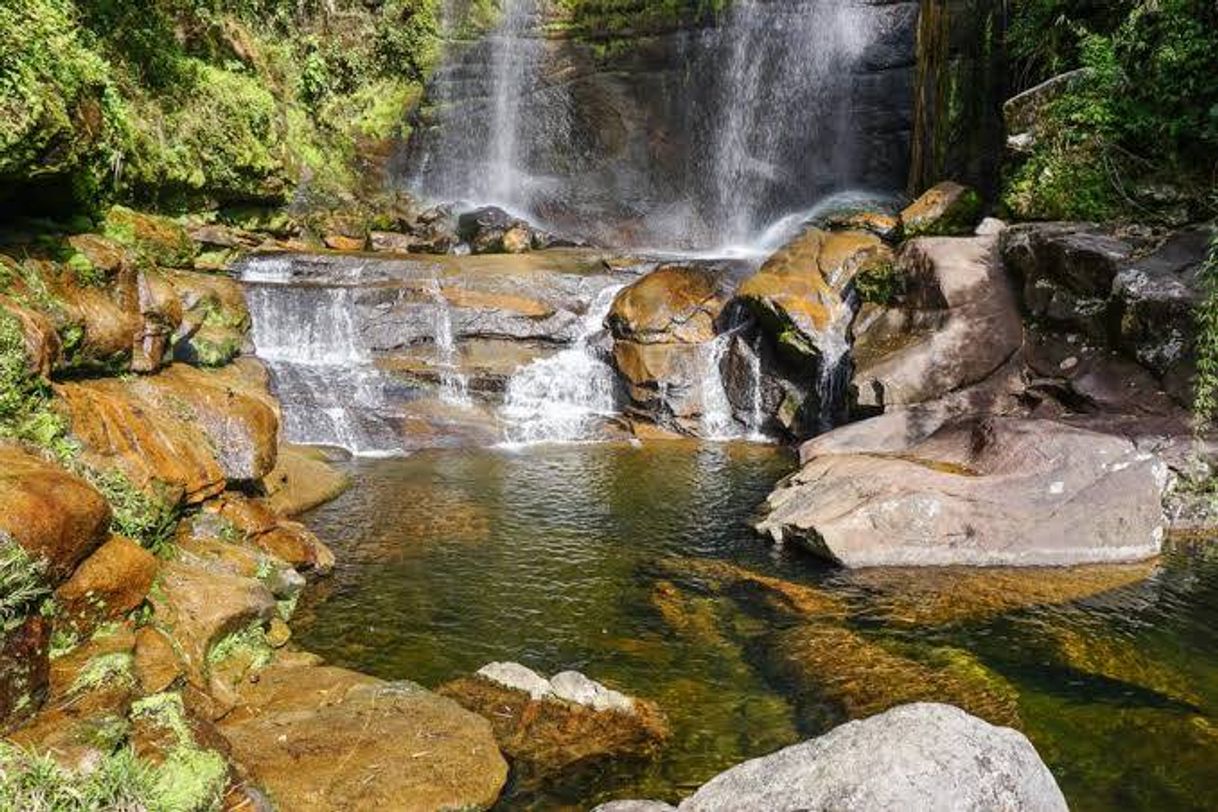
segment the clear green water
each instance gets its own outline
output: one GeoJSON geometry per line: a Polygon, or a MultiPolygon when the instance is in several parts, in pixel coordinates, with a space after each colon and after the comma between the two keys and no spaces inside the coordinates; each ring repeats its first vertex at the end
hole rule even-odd
{"type": "Polygon", "coordinates": [[[353,489],[305,519],[334,547],[340,561],[334,577],[314,588],[298,619],[297,640],[333,661],[390,679],[408,678],[433,687],[493,660],[517,660],[549,675],[569,667],[660,704],[670,719],[673,736],[655,762],[600,765],[541,788],[509,786],[502,809],[584,808],[610,798],[649,797],[677,800],[718,771],[815,734],[847,718],[913,698],[962,702],[995,721],[1016,724],[1032,738],[1076,810],[1213,809],[1218,799],[1218,556],[1203,548],[1174,551],[1155,567],[1086,573],[839,572],[793,551],[775,551],[752,533],[745,522],[776,481],[795,465],[790,454],[767,446],[661,444],[541,447],[518,452],[467,449],[424,452],[407,459],[352,461],[353,489]],[[727,562],[763,577],[727,577],[712,562],[727,562]]]}

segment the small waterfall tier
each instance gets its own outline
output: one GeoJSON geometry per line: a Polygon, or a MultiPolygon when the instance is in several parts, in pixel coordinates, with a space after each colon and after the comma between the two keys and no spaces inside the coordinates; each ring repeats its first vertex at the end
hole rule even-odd
{"type": "Polygon", "coordinates": [[[336,446],[365,457],[397,454],[403,449],[395,426],[396,402],[403,399],[401,387],[375,367],[357,326],[356,288],[330,278],[320,281],[304,276],[291,257],[251,257],[242,270],[257,356],[269,366],[283,410],[282,438],[289,442],[336,446]]]}

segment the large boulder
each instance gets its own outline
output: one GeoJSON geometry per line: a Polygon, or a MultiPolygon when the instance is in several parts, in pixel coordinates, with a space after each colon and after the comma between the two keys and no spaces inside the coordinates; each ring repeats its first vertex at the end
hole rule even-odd
{"type": "Polygon", "coordinates": [[[770,257],[755,274],[742,283],[737,294],[761,322],[765,330],[782,352],[798,362],[813,365],[821,363],[824,356],[834,354],[826,348],[842,333],[853,313],[845,301],[845,291],[857,273],[869,266],[891,260],[891,252],[876,235],[860,231],[826,231],[813,227],[807,229],[770,257]]]}
{"type": "Polygon", "coordinates": [[[613,337],[613,360],[626,383],[629,396],[636,411],[657,422],[675,421],[693,428],[706,409],[704,386],[709,376],[718,376],[719,372],[712,343],[715,339],[715,323],[725,304],[721,276],[707,267],[668,265],[657,269],[619,291],[606,320],[613,337]]]}
{"type": "Polygon", "coordinates": [[[902,706],[865,720],[847,723],[825,735],[735,767],[709,781],[678,807],[683,812],[713,812],[717,810],[766,809],[776,812],[821,809],[848,810],[1026,810],[1040,812],[1064,812],[1068,807],[1053,777],[1027,738],[1013,729],[993,726],[949,705],[920,703],[902,706]]]}
{"type": "Polygon", "coordinates": [[[995,236],[967,238],[922,238],[906,243],[899,257],[897,271],[904,278],[905,296],[893,306],[862,310],[854,326],[854,374],[851,386],[857,407],[869,410],[922,403],[982,381],[997,370],[1020,348],[1024,332],[1015,299],[997,256],[995,236]]]}
{"type": "Polygon", "coordinates": [[[220,730],[231,746],[233,757],[250,779],[269,790],[280,808],[319,810],[379,809],[385,810],[486,809],[495,802],[507,776],[507,766],[499,752],[488,721],[411,682],[388,683],[336,667],[271,666],[241,688],[243,704],[222,720],[220,730]]]}
{"type": "Polygon", "coordinates": [[[153,375],[132,379],[104,379],[63,383],[56,387],[57,402],[69,419],[73,435],[82,443],[86,462],[101,469],[117,468],[136,486],[152,490],[163,486],[188,503],[198,503],[223,491],[227,482],[246,482],[260,479],[273,469],[277,448],[278,414],[264,387],[232,367],[217,371],[205,371],[178,364],[153,375]]]}
{"type": "Polygon", "coordinates": [[[468,243],[474,254],[500,253],[516,254],[531,250],[533,241],[533,230],[526,222],[497,207],[485,207],[459,215],[456,232],[464,242],[468,243]]]}
{"type": "Polygon", "coordinates": [[[79,565],[69,579],[55,590],[55,597],[61,611],[61,621],[78,633],[86,636],[103,623],[119,619],[140,605],[148,594],[158,570],[158,562],[155,556],[130,539],[119,536],[113,536],[79,565]]]}
{"type": "Polygon", "coordinates": [[[1098,434],[1053,421],[1004,418],[955,420],[920,442],[884,453],[827,454],[814,457],[770,495],[757,528],[778,541],[790,541],[847,567],[885,566],[972,565],[1050,566],[1138,560],[1158,554],[1165,530],[1162,501],[1167,479],[1167,465],[1123,438],[1098,434]]]}
{"type": "Polygon", "coordinates": [[[22,547],[32,560],[45,563],[45,578],[52,587],[65,580],[81,562],[106,540],[111,511],[104,498],[91,485],[61,468],[14,446],[0,445],[0,537],[10,538],[22,547]]]}

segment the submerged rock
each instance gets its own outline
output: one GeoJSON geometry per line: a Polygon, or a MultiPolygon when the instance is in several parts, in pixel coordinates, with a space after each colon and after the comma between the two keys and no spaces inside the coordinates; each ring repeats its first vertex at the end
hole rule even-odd
{"type": "Polygon", "coordinates": [[[1158,554],[1165,530],[1162,500],[1167,478],[1167,465],[1124,439],[1090,432],[1052,421],[1003,418],[959,420],[897,454],[830,454],[814,457],[770,494],[757,529],[778,541],[791,541],[846,567],[953,565],[1049,566],[1140,560],[1158,554]]]}
{"type": "Polygon", "coordinates": [[[903,706],[862,721],[847,723],[823,736],[743,764],[715,777],[679,806],[683,812],[711,812],[717,810],[765,809],[776,812],[817,809],[870,810],[978,810],[1012,809],[1056,812],[1068,809],[1061,790],[1029,741],[1017,731],[993,726],[949,705],[921,703],[903,706]]]}

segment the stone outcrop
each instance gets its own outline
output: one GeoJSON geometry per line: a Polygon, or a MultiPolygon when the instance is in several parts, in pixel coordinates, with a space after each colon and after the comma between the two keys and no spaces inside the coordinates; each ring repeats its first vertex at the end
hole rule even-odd
{"type": "Polygon", "coordinates": [[[784,481],[768,498],[758,529],[776,540],[792,542],[848,567],[895,565],[1057,565],[1138,560],[1157,554],[1165,532],[1162,500],[1167,478],[1166,464],[1124,439],[1090,432],[1052,421],[990,418],[955,422],[898,452],[829,454],[811,458],[798,473],[784,481]]]}
{"type": "Polygon", "coordinates": [[[930,188],[900,213],[903,234],[906,239],[922,236],[959,236],[972,234],[981,216],[982,203],[980,195],[973,189],[951,181],[944,181],[930,188]]]}
{"type": "Polygon", "coordinates": [[[627,390],[635,410],[659,424],[674,422],[696,431],[697,419],[705,409],[702,393],[703,382],[712,367],[716,324],[726,302],[721,274],[704,267],[671,265],[658,268],[622,290],[615,299],[606,321],[613,336],[613,358],[615,366],[627,384],[627,390]]]}
{"type": "Polygon", "coordinates": [[[106,622],[117,621],[139,606],[149,593],[158,569],[156,557],[133,541],[121,536],[112,536],[109,540],[95,551],[78,566],[69,579],[59,586],[54,593],[61,611],[59,622],[79,634],[87,636],[98,626],[106,622]]]}
{"type": "Polygon", "coordinates": [[[1023,329],[1016,302],[997,255],[995,237],[953,238],[919,238],[903,246],[895,270],[903,279],[906,293],[892,306],[864,307],[853,325],[855,337],[853,356],[855,368],[851,386],[857,409],[869,410],[908,406],[932,400],[983,381],[999,369],[1022,346],[1023,329]]]}
{"type": "Polygon", "coordinates": [[[329,501],[341,494],[350,484],[349,478],[325,462],[323,453],[307,447],[281,444],[277,453],[275,468],[261,479],[267,505],[276,513],[282,516],[293,516],[329,501]]]}
{"type": "Polygon", "coordinates": [[[507,778],[507,767],[496,745],[489,722],[448,700],[409,682],[388,683],[336,667],[273,666],[260,673],[257,682],[244,684],[241,691],[242,705],[222,720],[219,729],[232,748],[233,757],[250,779],[265,787],[282,808],[319,810],[380,809],[384,810],[485,809],[494,803],[507,778]]]}
{"type": "Polygon", "coordinates": [[[862,721],[850,722],[823,736],[742,764],[714,778],[678,806],[684,812],[749,809],[792,810],[831,808],[854,809],[996,810],[1015,809],[1062,812],[1068,808],[1055,780],[1028,740],[1017,731],[987,724],[949,705],[912,703],[862,721]]]}
{"type": "Polygon", "coordinates": [[[606,759],[639,759],[654,755],[669,733],[665,719],[654,703],[627,697],[571,670],[547,679],[517,663],[491,663],[475,675],[450,682],[439,688],[439,693],[455,700],[463,707],[489,720],[501,749],[511,762],[518,781],[533,783],[547,776],[606,759]]]}

